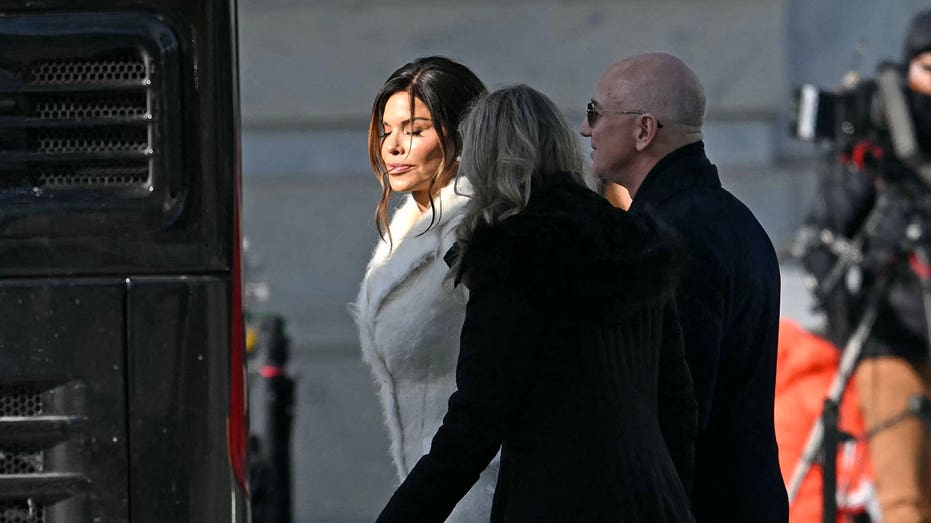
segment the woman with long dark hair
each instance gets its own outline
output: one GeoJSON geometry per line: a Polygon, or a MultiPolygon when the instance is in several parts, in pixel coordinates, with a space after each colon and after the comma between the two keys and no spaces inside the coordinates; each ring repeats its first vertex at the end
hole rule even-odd
{"type": "Polygon", "coordinates": [[[427,455],[416,464],[378,519],[378,523],[442,522],[500,449],[500,469],[491,516],[491,522],[691,522],[687,492],[691,476],[697,410],[673,301],[675,252],[665,232],[653,221],[617,209],[582,184],[583,157],[575,136],[549,98],[526,86],[516,86],[482,97],[462,125],[463,151],[458,177],[470,180],[473,194],[457,232],[459,255],[453,266],[454,279],[468,286],[469,296],[457,370],[457,389],[449,399],[449,409],[427,455]]]}
{"type": "MultiPolygon", "coordinates": [[[[376,209],[376,226],[381,237],[368,265],[353,311],[359,329],[363,358],[372,369],[390,438],[390,450],[398,475],[402,480],[427,449],[446,409],[446,400],[455,387],[454,374],[466,298],[463,290],[442,284],[449,269],[442,258],[455,241],[455,228],[460,221],[467,201],[468,183],[454,185],[461,145],[458,129],[461,117],[475,97],[487,91],[481,81],[465,66],[443,57],[423,57],[401,67],[390,76],[376,97],[371,112],[368,149],[371,166],[383,190],[376,209]],[[393,193],[405,193],[402,204],[388,221],[388,204],[393,193]]],[[[469,523],[487,521],[498,463],[494,463],[447,521],[469,523]]]]}

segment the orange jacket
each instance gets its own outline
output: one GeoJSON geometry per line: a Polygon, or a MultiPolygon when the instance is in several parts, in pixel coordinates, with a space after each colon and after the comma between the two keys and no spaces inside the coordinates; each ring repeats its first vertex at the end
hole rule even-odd
{"type": "MultiPolygon", "coordinates": [[[[774,417],[780,464],[786,483],[790,480],[810,431],[817,417],[821,415],[824,400],[831,382],[838,371],[841,351],[828,341],[805,331],[793,321],[783,318],[780,322],[777,363],[776,390],[774,417]]],[[[844,515],[862,512],[872,489],[870,465],[865,442],[859,439],[854,442],[839,445],[837,460],[838,523],[844,521],[844,515]]],[[[790,523],[820,523],[822,519],[822,470],[820,464],[815,463],[808,472],[794,501],[790,506],[790,523]]],[[[842,431],[859,437],[864,433],[864,422],[859,410],[855,384],[850,381],[842,397],[839,412],[839,424],[842,431]]]]}

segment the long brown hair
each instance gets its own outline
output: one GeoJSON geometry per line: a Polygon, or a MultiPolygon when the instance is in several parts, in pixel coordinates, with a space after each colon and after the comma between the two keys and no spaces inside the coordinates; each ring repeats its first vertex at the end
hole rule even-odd
{"type": "Polygon", "coordinates": [[[431,196],[432,226],[436,218],[436,211],[433,200],[434,188],[451,181],[453,174],[452,169],[461,150],[461,139],[458,132],[460,120],[473,100],[488,91],[484,85],[470,69],[445,57],[432,56],[421,58],[406,64],[392,73],[374,100],[371,114],[368,138],[368,149],[370,164],[383,190],[375,212],[376,227],[382,240],[387,233],[389,244],[392,237],[388,226],[387,207],[392,193],[388,179],[387,169],[381,156],[381,147],[384,137],[382,122],[387,101],[393,95],[399,92],[409,93],[412,115],[415,99],[421,100],[430,112],[438,137],[443,161],[440,168],[431,179],[428,192],[431,196]],[[454,150],[447,150],[450,145],[454,150]]]}

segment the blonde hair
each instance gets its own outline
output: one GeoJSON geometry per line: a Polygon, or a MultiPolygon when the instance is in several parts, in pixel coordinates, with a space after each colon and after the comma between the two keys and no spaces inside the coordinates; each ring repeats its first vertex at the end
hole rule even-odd
{"type": "Polygon", "coordinates": [[[461,125],[463,147],[458,176],[465,177],[472,183],[472,195],[457,231],[460,252],[452,272],[456,274],[475,229],[485,225],[493,225],[521,211],[527,206],[535,179],[559,172],[572,174],[580,185],[584,185],[583,176],[585,161],[575,132],[571,130],[555,105],[548,97],[526,85],[515,85],[478,98],[461,125]]]}

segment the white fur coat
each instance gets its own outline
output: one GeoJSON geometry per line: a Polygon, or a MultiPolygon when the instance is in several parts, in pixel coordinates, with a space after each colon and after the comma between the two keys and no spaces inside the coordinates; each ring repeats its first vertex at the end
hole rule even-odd
{"type": "MultiPolygon", "coordinates": [[[[469,193],[468,181],[461,179],[442,188],[436,201],[436,214],[434,226],[428,230],[432,212],[420,213],[415,201],[409,195],[393,215],[389,226],[394,245],[392,250],[386,240],[377,244],[353,308],[360,335],[363,359],[371,368],[383,409],[391,443],[391,454],[400,479],[404,479],[422,455],[429,451],[431,441],[446,412],[448,398],[455,389],[455,371],[459,348],[459,337],[464,318],[467,295],[463,285],[454,289],[444,281],[449,269],[442,258],[455,241],[455,228],[461,219],[468,198],[457,193],[469,193]]],[[[446,522],[473,523],[488,521],[498,468],[497,456],[473,488],[459,503],[446,522]]]]}

